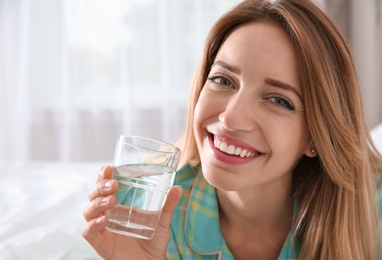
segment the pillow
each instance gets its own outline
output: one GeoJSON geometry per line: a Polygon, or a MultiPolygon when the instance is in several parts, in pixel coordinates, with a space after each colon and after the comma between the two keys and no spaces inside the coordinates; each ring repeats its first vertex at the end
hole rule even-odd
{"type": "Polygon", "coordinates": [[[371,135],[373,140],[375,144],[377,149],[382,153],[382,123],[380,124],[371,130],[371,135]]]}

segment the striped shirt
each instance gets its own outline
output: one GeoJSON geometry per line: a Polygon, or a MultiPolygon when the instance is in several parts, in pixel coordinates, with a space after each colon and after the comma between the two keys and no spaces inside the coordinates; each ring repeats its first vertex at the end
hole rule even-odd
{"type": "MultiPolygon", "coordinates": [[[[218,202],[215,188],[208,183],[196,168],[187,165],[177,173],[174,185],[182,185],[184,193],[174,213],[171,225],[171,236],[167,251],[167,259],[173,260],[180,259],[219,259],[223,260],[234,259],[220,230],[218,202]]],[[[278,259],[282,260],[297,259],[299,254],[299,245],[293,245],[292,236],[293,226],[289,232],[278,259]],[[296,247],[297,252],[293,251],[296,247]]],[[[296,213],[296,206],[294,211],[296,213]]]]}

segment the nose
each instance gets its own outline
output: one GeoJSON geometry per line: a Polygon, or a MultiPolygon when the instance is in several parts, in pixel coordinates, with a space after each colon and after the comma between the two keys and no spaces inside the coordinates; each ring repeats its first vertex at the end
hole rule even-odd
{"type": "Polygon", "coordinates": [[[219,114],[219,120],[227,130],[232,131],[249,131],[253,130],[256,126],[257,122],[255,115],[255,106],[254,102],[250,100],[249,96],[241,95],[237,94],[229,99],[223,112],[219,114]]]}

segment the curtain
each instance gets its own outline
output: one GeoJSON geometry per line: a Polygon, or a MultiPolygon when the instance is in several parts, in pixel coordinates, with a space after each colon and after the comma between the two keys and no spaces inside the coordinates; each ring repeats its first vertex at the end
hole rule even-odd
{"type": "MultiPolygon", "coordinates": [[[[201,55],[206,35],[215,19],[241,0],[34,0],[0,0],[0,163],[39,161],[108,161],[112,159],[116,140],[119,134],[137,134],[174,142],[184,130],[189,87],[201,55]]],[[[371,127],[382,121],[381,67],[381,4],[380,0],[351,1],[337,0],[316,0],[339,24],[351,43],[357,62],[364,94],[367,115],[371,127]]]]}
{"type": "Polygon", "coordinates": [[[382,104],[380,101],[382,97],[382,50],[381,46],[382,38],[382,0],[325,0],[325,8],[339,26],[347,39],[353,52],[361,84],[365,110],[370,128],[373,128],[382,122],[382,104]]]}
{"type": "Polygon", "coordinates": [[[0,162],[50,161],[91,161],[112,159],[116,140],[119,134],[137,134],[174,142],[181,134],[185,125],[187,99],[191,80],[201,55],[206,35],[213,22],[238,0],[111,0],[0,0],[0,104],[1,108],[0,151],[0,162]]]}
{"type": "Polygon", "coordinates": [[[382,42],[382,0],[373,0],[359,1],[353,0],[351,6],[351,11],[349,15],[351,18],[349,22],[350,23],[351,33],[350,40],[358,66],[358,70],[363,89],[363,95],[365,102],[365,108],[368,118],[370,127],[373,127],[382,122],[382,105],[381,101],[382,95],[382,50],[381,46],[382,42]]]}

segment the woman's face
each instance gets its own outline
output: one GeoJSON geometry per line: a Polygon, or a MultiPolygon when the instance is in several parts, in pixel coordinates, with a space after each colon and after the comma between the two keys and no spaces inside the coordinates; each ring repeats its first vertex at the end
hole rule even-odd
{"type": "Polygon", "coordinates": [[[204,176],[212,185],[224,190],[242,190],[261,185],[276,185],[291,186],[292,172],[298,161],[305,154],[312,157],[312,142],[305,118],[301,89],[298,74],[296,56],[289,38],[283,29],[272,23],[264,22],[256,22],[238,28],[229,36],[221,47],[217,55],[201,93],[195,109],[194,131],[201,161],[204,176]]]}

